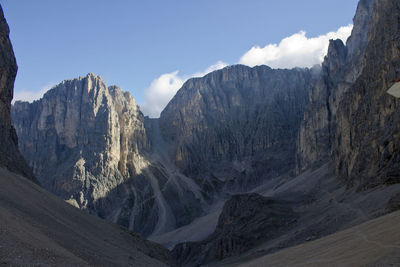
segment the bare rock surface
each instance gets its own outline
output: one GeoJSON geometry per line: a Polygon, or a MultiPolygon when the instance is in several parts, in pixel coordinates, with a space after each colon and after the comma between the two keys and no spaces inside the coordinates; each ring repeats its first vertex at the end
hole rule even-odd
{"type": "Polygon", "coordinates": [[[309,101],[299,133],[299,137],[297,144],[296,169],[298,173],[307,169],[325,162],[331,158],[334,153],[335,147],[335,129],[338,128],[336,119],[336,115],[339,105],[344,97],[344,93],[348,91],[360,75],[366,64],[364,57],[368,41],[367,37],[371,22],[375,0],[361,0],[358,5],[356,13],[353,21],[354,25],[351,36],[347,40],[346,45],[340,40],[331,40],[328,50],[328,53],[322,64],[322,73],[316,83],[312,85],[309,101]]]}
{"type": "Polygon", "coordinates": [[[11,103],[13,96],[14,81],[17,73],[18,68],[11,43],[9,37],[9,28],[3,14],[2,9],[0,5],[0,166],[5,167],[10,170],[17,172],[37,182],[29,166],[28,166],[18,150],[18,138],[14,128],[11,124],[11,119],[10,115],[11,107],[11,103]]]}
{"type": "Polygon", "coordinates": [[[335,133],[335,155],[337,172],[348,178],[349,183],[362,190],[382,184],[396,184],[400,182],[398,171],[400,164],[400,158],[399,149],[400,145],[398,136],[400,129],[399,119],[400,115],[400,109],[399,100],[385,93],[400,76],[400,5],[399,1],[377,0],[372,17],[372,25],[368,34],[368,43],[365,55],[365,66],[360,76],[351,88],[344,95],[337,114],[337,122],[338,126],[335,133]]]}
{"type": "Polygon", "coordinates": [[[201,213],[204,204],[203,196],[197,185],[188,178],[179,174],[169,161],[155,153],[150,146],[150,138],[157,152],[163,141],[155,142],[158,137],[157,122],[151,127],[145,128],[145,119],[131,95],[116,86],[107,86],[100,76],[91,73],[84,77],[64,81],[47,92],[42,99],[30,103],[17,101],[12,108],[12,118],[20,139],[19,147],[44,188],[54,193],[74,206],[126,227],[147,236],[166,232],[188,223],[201,213]]]}
{"type": "Polygon", "coordinates": [[[276,199],[268,198],[252,193],[232,196],[225,204],[219,218],[215,232],[202,242],[183,243],[178,245],[173,249],[172,253],[179,261],[178,263],[184,266],[191,266],[200,265],[211,261],[220,260],[230,256],[240,254],[257,245],[265,239],[272,238],[278,235],[283,229],[287,229],[296,222],[297,216],[290,207],[291,203],[276,199]]]}
{"type": "Polygon", "coordinates": [[[308,93],[318,71],[309,69],[275,70],[265,66],[259,66],[252,68],[241,65],[235,65],[211,73],[202,78],[191,79],[185,83],[161,114],[159,121],[162,136],[170,146],[170,156],[175,164],[183,173],[196,181],[204,188],[218,192],[221,186],[229,191],[243,192],[266,180],[292,170],[295,163],[294,151],[298,132],[308,98],[308,93]]]}

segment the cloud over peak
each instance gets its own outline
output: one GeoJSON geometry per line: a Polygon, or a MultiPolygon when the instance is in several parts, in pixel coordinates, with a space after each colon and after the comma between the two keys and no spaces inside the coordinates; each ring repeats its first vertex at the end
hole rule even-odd
{"type": "Polygon", "coordinates": [[[227,64],[219,60],[217,63],[210,66],[204,71],[195,73],[190,75],[179,75],[179,71],[175,71],[170,73],[163,74],[157,78],[152,81],[149,87],[145,89],[145,103],[141,107],[144,114],[152,118],[157,118],[168,103],[182,86],[186,80],[190,78],[197,77],[201,77],[211,72],[225,67],[227,64]]]}
{"type": "Polygon", "coordinates": [[[269,44],[263,47],[255,46],[248,51],[240,58],[239,63],[253,67],[257,65],[267,65],[273,68],[311,67],[316,64],[320,64],[327,52],[330,39],[340,39],[344,41],[350,36],[353,25],[351,25],[341,27],[335,32],[330,32],[326,34],[311,38],[308,38],[305,31],[301,31],[288,37],[283,39],[279,44],[269,44]]]}

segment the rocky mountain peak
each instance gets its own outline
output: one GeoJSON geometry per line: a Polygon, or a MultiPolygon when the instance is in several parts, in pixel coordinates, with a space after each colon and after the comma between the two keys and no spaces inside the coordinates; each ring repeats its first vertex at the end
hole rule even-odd
{"type": "MultiPolygon", "coordinates": [[[[285,166],[288,166],[290,150],[294,149],[296,135],[308,96],[309,86],[314,76],[309,69],[274,70],[266,66],[259,66],[252,68],[241,65],[235,65],[211,73],[202,78],[197,78],[187,81],[160,115],[160,129],[163,136],[171,145],[174,163],[186,174],[196,176],[201,173],[222,181],[230,180],[233,176],[237,178],[232,186],[243,189],[244,184],[251,185],[251,174],[255,169],[272,168],[267,173],[275,175],[277,170],[288,170],[278,163],[285,158],[285,166]],[[236,166],[231,166],[234,161],[236,166]]],[[[202,176],[201,181],[208,180],[202,176]]],[[[258,174],[256,179],[262,179],[258,174]]]]}
{"type": "Polygon", "coordinates": [[[143,121],[144,119],[133,98],[115,86],[109,88],[100,76],[90,73],[76,79],[65,80],[48,91],[43,98],[31,104],[20,102],[16,102],[13,109],[13,121],[21,140],[20,147],[44,187],[83,208],[93,209],[93,202],[107,194],[111,184],[117,185],[129,178],[139,170],[127,158],[139,158],[137,154],[139,149],[148,147],[143,121]]]}
{"type": "Polygon", "coordinates": [[[359,57],[362,52],[367,44],[368,40],[368,33],[371,22],[372,14],[374,6],[376,0],[360,0],[357,8],[356,13],[353,19],[353,29],[351,35],[348,39],[346,43],[349,55],[352,57],[359,57]]]}

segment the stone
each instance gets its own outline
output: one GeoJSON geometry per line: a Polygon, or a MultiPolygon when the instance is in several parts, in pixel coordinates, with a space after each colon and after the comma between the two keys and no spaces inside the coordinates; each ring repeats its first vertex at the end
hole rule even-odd
{"type": "Polygon", "coordinates": [[[9,37],[9,28],[1,7],[0,8],[0,166],[4,167],[14,172],[19,173],[37,183],[32,171],[21,155],[18,149],[18,138],[14,128],[11,124],[11,119],[10,115],[11,109],[11,103],[13,96],[14,83],[18,68],[11,43],[9,37]]]}
{"type": "Polygon", "coordinates": [[[172,252],[180,265],[187,266],[195,266],[205,264],[232,256],[239,255],[261,243],[267,239],[271,239],[277,236],[280,231],[286,231],[292,227],[296,222],[297,215],[291,208],[291,203],[282,200],[264,197],[254,193],[249,194],[233,195],[225,204],[222,212],[219,218],[216,230],[205,241],[183,243],[176,245],[172,252]]]}

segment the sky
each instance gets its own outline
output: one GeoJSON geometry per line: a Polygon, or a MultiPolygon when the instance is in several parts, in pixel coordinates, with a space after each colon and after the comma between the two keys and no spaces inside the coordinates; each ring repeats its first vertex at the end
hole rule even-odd
{"type": "Polygon", "coordinates": [[[91,72],[101,76],[108,85],[118,85],[125,91],[130,91],[145,114],[155,118],[186,80],[192,77],[200,77],[211,71],[233,64],[244,64],[250,66],[265,64],[275,68],[310,67],[321,62],[327,50],[329,39],[339,38],[345,41],[352,29],[352,20],[356,10],[358,0],[205,0],[201,1],[187,0],[148,0],[144,1],[134,0],[57,0],[0,0],[6,18],[10,27],[10,35],[19,68],[14,89],[14,99],[30,101],[40,98],[48,89],[66,79],[77,78],[91,72]]]}

